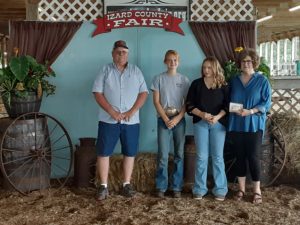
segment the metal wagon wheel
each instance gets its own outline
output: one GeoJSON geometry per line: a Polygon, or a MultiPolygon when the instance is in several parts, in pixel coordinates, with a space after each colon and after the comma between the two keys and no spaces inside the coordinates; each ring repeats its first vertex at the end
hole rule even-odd
{"type": "Polygon", "coordinates": [[[25,195],[34,190],[47,190],[51,188],[61,188],[66,184],[72,168],[73,160],[73,149],[71,140],[66,130],[60,122],[51,116],[43,113],[35,112],[24,114],[13,120],[2,134],[0,153],[0,160],[1,170],[5,181],[19,192],[25,195]]]}
{"type": "MultiPolygon", "coordinates": [[[[271,115],[268,115],[266,123],[266,130],[270,138],[271,149],[270,154],[266,156],[262,156],[261,160],[262,168],[262,173],[267,172],[268,174],[268,179],[262,180],[261,181],[263,187],[271,186],[276,180],[280,175],[285,165],[287,156],[287,152],[285,150],[285,139],[283,133],[281,129],[271,115]],[[265,169],[264,165],[268,165],[265,169]]],[[[232,143],[230,139],[230,133],[226,139],[224,151],[224,157],[225,163],[226,173],[228,180],[232,182],[236,182],[235,167],[235,163],[236,159],[232,150],[232,143]]]]}
{"type": "Polygon", "coordinates": [[[281,129],[274,119],[273,119],[271,115],[268,115],[267,123],[266,128],[270,130],[271,137],[274,143],[274,149],[273,162],[271,170],[271,173],[272,179],[268,182],[262,185],[266,187],[270,186],[275,182],[280,175],[285,166],[287,155],[287,153],[285,149],[286,145],[286,142],[283,133],[281,129]]]}

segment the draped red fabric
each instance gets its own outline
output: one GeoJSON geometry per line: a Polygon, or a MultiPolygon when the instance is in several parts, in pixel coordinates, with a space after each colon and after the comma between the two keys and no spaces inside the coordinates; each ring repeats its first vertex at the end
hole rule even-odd
{"type": "Polygon", "coordinates": [[[199,44],[203,51],[206,56],[215,56],[220,62],[223,66],[225,62],[229,60],[235,60],[237,56],[236,52],[233,50],[237,47],[241,47],[256,48],[256,25],[255,21],[236,22],[232,21],[233,22],[188,22],[199,44]]]}
{"type": "Polygon", "coordinates": [[[72,38],[73,36],[80,27],[83,22],[52,22],[30,21],[10,21],[10,46],[9,52],[11,53],[14,47],[19,48],[19,55],[29,55],[35,58],[40,63],[45,63],[47,60],[50,66],[53,63],[59,55],[64,49],[72,38]]]}

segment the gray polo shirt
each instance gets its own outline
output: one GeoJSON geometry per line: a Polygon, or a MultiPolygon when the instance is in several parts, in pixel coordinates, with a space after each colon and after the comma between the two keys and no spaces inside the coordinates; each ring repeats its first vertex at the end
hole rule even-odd
{"type": "MultiPolygon", "coordinates": [[[[92,91],[95,92],[103,93],[106,99],[116,111],[123,113],[131,109],[137,99],[139,93],[148,92],[147,86],[142,73],[140,69],[136,66],[128,63],[127,67],[125,69],[121,75],[120,71],[119,71],[114,63],[111,63],[104,66],[97,77],[94,83],[92,91]]],[[[98,116],[99,121],[113,124],[117,123],[107,112],[100,108],[98,116]]],[[[128,122],[122,120],[122,123],[127,124],[134,124],[139,123],[139,111],[137,111],[130,119],[128,122]]]]}
{"type": "Polygon", "coordinates": [[[190,83],[188,78],[185,76],[179,73],[175,75],[169,76],[166,72],[163,73],[158,75],[154,77],[151,87],[152,92],[153,91],[158,91],[160,95],[160,103],[161,105],[164,109],[168,107],[174,107],[180,112],[186,98],[190,83]]]}

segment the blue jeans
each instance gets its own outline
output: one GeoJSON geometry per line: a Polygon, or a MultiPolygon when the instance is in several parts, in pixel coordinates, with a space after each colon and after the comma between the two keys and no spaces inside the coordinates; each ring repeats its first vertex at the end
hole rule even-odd
{"type": "Polygon", "coordinates": [[[169,153],[171,149],[170,140],[173,135],[174,151],[174,165],[172,175],[170,178],[170,189],[174,191],[181,191],[183,183],[183,163],[185,135],[185,125],[186,123],[184,117],[173,129],[168,129],[162,119],[158,117],[157,126],[157,130],[158,150],[157,161],[156,182],[156,186],[157,190],[164,192],[168,189],[168,161],[169,153]]]}
{"type": "Polygon", "coordinates": [[[226,131],[224,126],[218,122],[212,126],[207,121],[202,120],[194,124],[194,135],[196,147],[196,160],[195,181],[193,189],[193,194],[197,194],[203,196],[207,193],[207,176],[208,160],[210,155],[212,162],[212,170],[214,181],[214,187],[212,193],[216,196],[225,196],[228,191],[226,174],[225,173],[225,168],[223,155],[223,151],[226,131]]]}

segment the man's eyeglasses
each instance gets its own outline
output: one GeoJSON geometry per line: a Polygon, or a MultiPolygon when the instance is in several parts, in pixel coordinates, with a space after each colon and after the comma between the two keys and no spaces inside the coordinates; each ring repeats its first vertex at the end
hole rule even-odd
{"type": "Polygon", "coordinates": [[[243,60],[240,62],[246,64],[247,63],[248,64],[253,62],[253,60],[243,60]]]}

